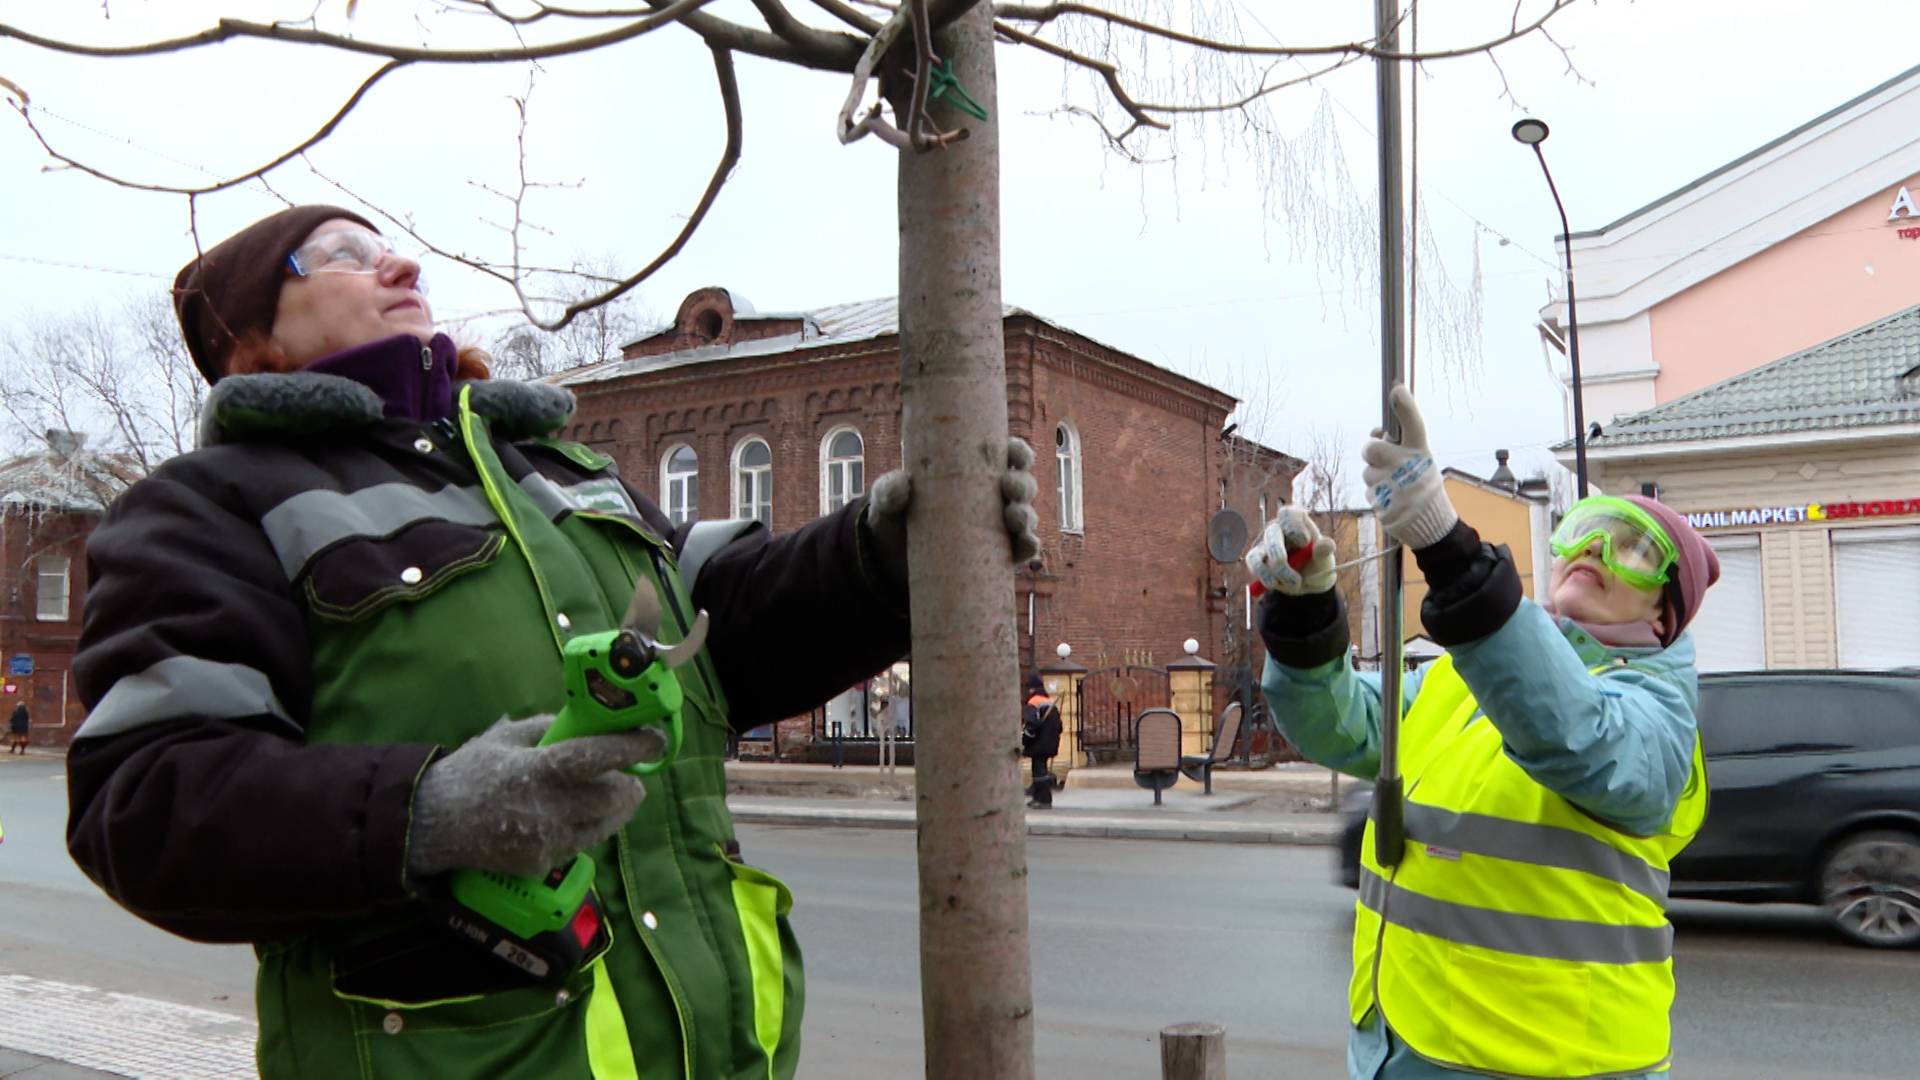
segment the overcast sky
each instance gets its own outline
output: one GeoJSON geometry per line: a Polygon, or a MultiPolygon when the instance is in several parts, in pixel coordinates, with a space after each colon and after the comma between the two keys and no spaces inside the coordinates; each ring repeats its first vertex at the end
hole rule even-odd
{"type": "MultiPolygon", "coordinates": [[[[1549,465],[1548,444],[1566,436],[1562,401],[1532,326],[1558,272],[1552,239],[1559,219],[1533,156],[1507,132],[1521,115],[1545,118],[1553,128],[1545,150],[1575,231],[1603,226],[1892,77],[1913,64],[1910,5],[1893,0],[1594,0],[1559,14],[1550,24],[1567,57],[1539,38],[1505,47],[1497,68],[1483,57],[1432,63],[1421,76],[1418,126],[1421,203],[1453,293],[1450,308],[1421,310],[1421,395],[1442,461],[1485,474],[1497,446],[1514,450],[1520,472],[1549,465]],[[1479,319],[1462,316],[1477,264],[1479,319]]],[[[1271,445],[1302,453],[1314,435],[1338,433],[1353,451],[1378,419],[1377,300],[1356,284],[1376,271],[1342,261],[1341,253],[1372,251],[1371,224],[1287,216],[1302,205],[1299,187],[1272,179],[1283,159],[1222,139],[1183,138],[1176,163],[1139,167],[1108,154],[1086,123],[1051,115],[1063,101],[1093,100],[1086,86],[1066,86],[1055,60],[1010,45],[1000,50],[1005,299],[1102,341],[1250,399],[1248,427],[1271,445]]],[[[896,284],[895,151],[871,139],[843,148],[832,134],[849,81],[741,57],[745,158],[701,231],[640,300],[660,317],[705,285],[726,285],[764,311],[791,311],[893,294],[896,284]]],[[[546,262],[613,256],[631,268],[672,236],[705,183],[722,142],[709,58],[691,34],[674,28],[599,54],[545,64],[534,77],[526,162],[534,180],[578,185],[542,190],[529,202],[531,257],[546,262]]],[[[372,65],[368,60],[250,41],[153,60],[79,60],[0,40],[0,73],[30,94],[48,138],[77,156],[148,183],[204,182],[271,158],[323,121],[372,65]]],[[[485,192],[516,184],[516,113],[510,97],[528,86],[526,67],[410,69],[388,78],[312,160],[321,171],[382,210],[411,217],[443,246],[504,259],[506,204],[485,192]]],[[[55,170],[14,112],[0,112],[0,318],[112,304],[140,291],[163,288],[193,250],[181,197],[123,191],[73,170],[55,170]]],[[[1274,95],[1266,121],[1305,153],[1338,147],[1349,176],[1342,190],[1315,190],[1322,204],[1368,198],[1375,185],[1374,99],[1369,65],[1274,95]]],[[[204,28],[221,12],[305,16],[316,4],[0,0],[0,23],[85,41],[139,41],[204,28]]],[[[1365,0],[1244,0],[1228,6],[1252,41],[1296,43],[1365,36],[1373,5],[1365,0]]],[[[353,32],[366,37],[433,44],[461,40],[473,19],[451,22],[414,0],[362,0],[353,32]]],[[[431,298],[443,322],[510,306],[512,297],[463,268],[430,259],[431,298]]],[[[1484,0],[1426,0],[1422,46],[1464,42],[1507,16],[1484,0]]],[[[201,200],[201,234],[210,242],[282,204],[257,186],[201,200]]],[[[272,174],[273,188],[291,200],[357,204],[297,162],[272,174]]],[[[343,26],[344,0],[317,0],[323,25],[343,26]]],[[[712,9],[743,21],[754,19],[745,0],[722,0],[712,9]]],[[[810,20],[827,24],[809,4],[789,1],[810,20]]],[[[1312,184],[1341,188],[1324,167],[1312,184]]]]}

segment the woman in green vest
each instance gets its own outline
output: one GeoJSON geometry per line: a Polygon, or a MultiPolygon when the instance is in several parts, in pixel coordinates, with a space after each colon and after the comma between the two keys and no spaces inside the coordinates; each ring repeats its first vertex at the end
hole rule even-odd
{"type": "MultiPolygon", "coordinates": [[[[68,846],[77,864],[117,902],[149,922],[195,941],[252,943],[258,956],[259,1071],[266,1078],[470,1077],[491,1080],[782,1080],[796,1070],[805,988],[786,887],[747,860],[727,813],[724,757],[732,733],[804,712],[900,657],[908,644],[904,514],[911,488],[893,472],[844,509],[777,536],[753,520],[676,524],[593,448],[551,437],[572,413],[573,395],[558,386],[487,379],[485,357],[436,331],[419,268],[357,213],[304,205],[265,218],[193,259],[176,278],[175,301],[188,351],[209,383],[199,449],[169,460],[118,499],[88,541],[90,580],[75,673],[89,713],[70,750],[68,846]],[[705,645],[674,649],[683,741],[670,762],[641,779],[620,768],[662,757],[654,736],[604,733],[539,746],[565,701],[563,648],[629,620],[643,632],[668,648],[705,634],[705,645]],[[580,866],[598,906],[545,933],[579,952],[550,962],[509,942],[482,950],[449,925],[474,926],[448,884],[460,870],[537,877],[558,866],[580,866]]],[[[1016,442],[1000,487],[1012,558],[1032,557],[1031,454],[1016,442]]]]}
{"type": "MultiPolygon", "coordinates": [[[[1420,613],[1427,632],[1449,655],[1406,678],[1399,745],[1406,841],[1396,866],[1376,862],[1372,822],[1363,841],[1349,1000],[1348,1072],[1352,1080],[1427,1080],[1464,1075],[1539,1077],[1650,1077],[1669,1068],[1673,932],[1665,916],[1668,862],[1690,841],[1704,817],[1708,793],[1694,716],[1698,682],[1686,626],[1718,573],[1718,559],[1682,516],[1652,498],[1596,496],[1574,504],[1555,531],[1549,595],[1539,604],[1525,598],[1510,552],[1484,543],[1452,508],[1411,395],[1400,387],[1391,395],[1403,433],[1398,443],[1376,436],[1365,448],[1367,493],[1389,538],[1411,550],[1430,588],[1420,613]]],[[[1307,758],[1354,776],[1372,780],[1380,764],[1378,677],[1354,673],[1348,655],[1347,621],[1335,585],[1334,548],[1304,512],[1286,507],[1248,554],[1248,566],[1267,587],[1259,622],[1269,656],[1262,687],[1283,732],[1307,758]],[[1300,569],[1288,567],[1287,551],[1313,550],[1300,569]]]]}

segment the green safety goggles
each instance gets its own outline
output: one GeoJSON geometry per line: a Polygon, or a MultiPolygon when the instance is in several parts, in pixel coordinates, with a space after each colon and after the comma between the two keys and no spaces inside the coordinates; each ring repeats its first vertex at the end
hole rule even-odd
{"type": "Polygon", "coordinates": [[[1675,543],[1656,519],[1644,509],[1624,499],[1611,496],[1591,496],[1571,507],[1551,536],[1549,545],[1556,556],[1567,560],[1585,553],[1597,538],[1601,545],[1601,562],[1621,580],[1642,590],[1655,590],[1669,581],[1669,572],[1679,558],[1675,543]]]}

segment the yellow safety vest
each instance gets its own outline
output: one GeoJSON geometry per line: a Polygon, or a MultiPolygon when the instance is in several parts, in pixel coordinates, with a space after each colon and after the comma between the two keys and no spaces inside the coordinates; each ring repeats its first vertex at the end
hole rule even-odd
{"type": "Polygon", "coordinates": [[[1673,931],[1665,915],[1670,859],[1690,841],[1706,815],[1707,780],[1697,735],[1689,780],[1667,832],[1648,837],[1631,836],[1597,820],[1531,778],[1503,752],[1501,735],[1480,709],[1448,656],[1434,663],[1402,725],[1405,845],[1399,866],[1384,871],[1374,857],[1374,825],[1370,819],[1363,841],[1349,1012],[1356,1026],[1376,1007],[1397,1036],[1422,1057],[1449,1067],[1520,1077],[1606,1077],[1662,1070],[1669,1066],[1673,931]]]}

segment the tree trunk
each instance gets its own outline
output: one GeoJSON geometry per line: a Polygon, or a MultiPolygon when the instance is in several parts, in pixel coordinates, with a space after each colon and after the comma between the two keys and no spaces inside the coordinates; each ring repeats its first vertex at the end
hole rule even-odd
{"type": "MultiPolygon", "coordinates": [[[[1008,416],[1001,296],[998,137],[996,120],[977,121],[936,102],[930,113],[945,129],[965,123],[970,137],[945,149],[900,155],[898,198],[904,464],[914,481],[909,520],[919,868],[921,969],[926,1071],[928,1078],[1027,1080],[1033,1076],[1024,813],[1018,751],[1018,673],[1009,546],[1001,518],[998,480],[1005,468],[1008,416]]],[[[948,27],[935,44],[969,94],[993,117],[996,103],[990,4],[981,3],[948,27]]]]}

